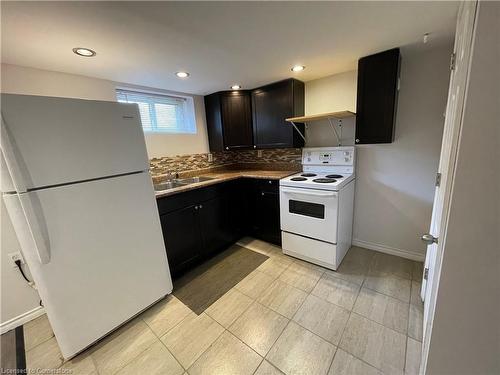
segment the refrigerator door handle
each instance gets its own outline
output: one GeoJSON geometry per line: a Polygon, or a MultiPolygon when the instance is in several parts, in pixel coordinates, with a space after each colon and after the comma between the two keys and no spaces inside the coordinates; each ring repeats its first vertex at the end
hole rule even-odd
{"type": "Polygon", "coordinates": [[[16,154],[14,150],[14,146],[11,140],[9,132],[5,121],[4,122],[3,113],[2,112],[1,119],[1,150],[4,157],[5,163],[12,180],[13,185],[18,193],[26,192],[27,190],[25,182],[23,176],[21,172],[21,165],[19,161],[16,157],[16,154]]]}
{"type": "Polygon", "coordinates": [[[50,244],[47,227],[46,228],[42,210],[39,202],[35,196],[32,197],[27,194],[18,194],[20,204],[28,225],[29,230],[35,244],[35,250],[41,264],[46,264],[50,262],[50,244]]]}
{"type": "Polygon", "coordinates": [[[17,158],[11,138],[5,121],[2,113],[1,118],[1,149],[5,162],[18,196],[21,207],[29,227],[30,233],[34,241],[38,257],[42,264],[47,264],[50,260],[49,242],[47,229],[44,223],[43,214],[41,211],[41,207],[38,201],[34,204],[31,197],[26,192],[26,185],[21,172],[21,164],[17,158]],[[38,206],[38,211],[34,206],[38,206]]]}

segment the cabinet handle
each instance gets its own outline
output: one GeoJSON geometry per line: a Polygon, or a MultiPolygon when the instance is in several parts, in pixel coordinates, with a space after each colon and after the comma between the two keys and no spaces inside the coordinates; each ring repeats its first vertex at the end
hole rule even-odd
{"type": "Polygon", "coordinates": [[[358,143],[361,141],[358,139],[356,139],[355,142],[358,143]]]}
{"type": "Polygon", "coordinates": [[[264,196],[266,194],[263,192],[261,192],[261,195],[264,196]]]}
{"type": "Polygon", "coordinates": [[[227,150],[229,150],[229,147],[224,148],[227,150]]]}
{"type": "Polygon", "coordinates": [[[272,184],[272,181],[270,180],[267,182],[270,184],[272,184]]]}
{"type": "Polygon", "coordinates": [[[255,150],[257,146],[255,145],[253,147],[255,150]]]}
{"type": "Polygon", "coordinates": [[[194,209],[197,210],[198,210],[198,206],[194,206],[194,209]]]}
{"type": "Polygon", "coordinates": [[[204,207],[200,204],[199,207],[201,209],[204,207]]]}

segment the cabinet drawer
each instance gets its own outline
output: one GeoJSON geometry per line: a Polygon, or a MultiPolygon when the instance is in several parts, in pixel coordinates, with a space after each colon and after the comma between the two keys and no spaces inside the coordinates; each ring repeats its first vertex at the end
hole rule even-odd
{"type": "Polygon", "coordinates": [[[262,192],[267,192],[274,193],[278,194],[279,190],[279,180],[263,179],[257,179],[259,180],[255,180],[255,184],[256,188],[262,192]]]}
{"type": "Polygon", "coordinates": [[[224,191],[224,183],[218,184],[185,192],[180,193],[173,195],[160,198],[157,199],[157,203],[160,215],[163,214],[180,209],[187,206],[194,205],[201,202],[216,198],[218,195],[222,195],[224,191]]]}

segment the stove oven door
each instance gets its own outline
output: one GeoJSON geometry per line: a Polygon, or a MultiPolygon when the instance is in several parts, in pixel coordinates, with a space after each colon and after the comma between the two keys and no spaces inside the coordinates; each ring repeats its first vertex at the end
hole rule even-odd
{"type": "Polygon", "coordinates": [[[280,207],[281,229],[284,231],[336,244],[337,238],[338,192],[333,191],[299,188],[280,186],[280,207]]]}

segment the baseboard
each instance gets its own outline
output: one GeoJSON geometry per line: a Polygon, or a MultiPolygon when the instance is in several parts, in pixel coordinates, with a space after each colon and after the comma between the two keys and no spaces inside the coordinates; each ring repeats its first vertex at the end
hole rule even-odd
{"type": "Polygon", "coordinates": [[[357,239],[352,239],[352,245],[365,248],[372,250],[378,251],[384,253],[398,256],[412,260],[417,261],[424,261],[426,255],[406,250],[396,248],[371,242],[361,240],[357,239]]]}
{"type": "Polygon", "coordinates": [[[44,307],[39,306],[31,310],[20,315],[5,322],[0,324],[0,334],[7,332],[32,320],[44,314],[45,312],[44,307]]]}

